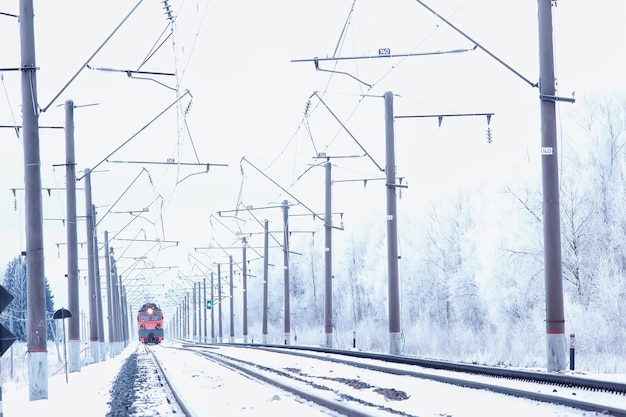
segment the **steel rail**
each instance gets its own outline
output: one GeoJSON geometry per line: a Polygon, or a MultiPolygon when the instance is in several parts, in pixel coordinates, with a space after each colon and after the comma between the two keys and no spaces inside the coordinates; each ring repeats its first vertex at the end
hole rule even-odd
{"type": "Polygon", "coordinates": [[[171,377],[167,372],[152,349],[151,349],[146,346],[144,346],[146,350],[151,356],[158,369],[158,371],[164,380],[167,386],[181,410],[186,417],[197,417],[197,416],[191,407],[187,403],[171,377]]]}

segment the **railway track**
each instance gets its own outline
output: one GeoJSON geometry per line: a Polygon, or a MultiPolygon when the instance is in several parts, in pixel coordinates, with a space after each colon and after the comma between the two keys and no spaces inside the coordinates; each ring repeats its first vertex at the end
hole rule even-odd
{"type": "Polygon", "coordinates": [[[563,408],[560,415],[601,415],[626,416],[626,398],[620,384],[608,383],[600,396],[597,391],[600,387],[592,380],[594,389],[588,387],[589,381],[579,381],[577,386],[570,381],[557,386],[547,380],[556,375],[546,374],[543,381],[522,373],[516,379],[499,372],[493,375],[484,367],[475,367],[475,372],[470,372],[471,365],[462,364],[463,370],[442,369],[442,363],[432,363],[430,369],[410,363],[412,358],[393,357],[385,358],[375,354],[373,358],[363,352],[328,351],[320,349],[309,350],[303,347],[286,349],[281,346],[255,346],[251,354],[252,346],[232,345],[211,345],[185,344],[179,355],[193,353],[223,367],[213,373],[218,375],[227,371],[245,376],[248,380],[274,387],[304,402],[330,415],[365,416],[421,416],[431,414],[463,415],[463,407],[453,401],[443,405],[438,409],[429,410],[423,405],[432,395],[451,398],[466,396],[487,405],[482,415],[504,415],[513,408],[529,407],[528,415],[539,415],[536,410],[551,407],[563,408]],[[511,397],[515,397],[518,402],[511,402],[511,397]],[[450,391],[452,385],[456,391],[450,391]],[[587,391],[594,395],[585,395],[587,391]]]}
{"type": "Polygon", "coordinates": [[[193,416],[192,412],[178,395],[177,391],[171,387],[166,374],[150,348],[144,345],[139,345],[136,351],[127,358],[112,386],[111,397],[109,404],[110,410],[106,417],[142,417],[193,416]]]}
{"type": "MultiPolygon", "coordinates": [[[[594,379],[581,376],[564,374],[539,372],[502,367],[496,367],[408,357],[359,351],[351,351],[314,347],[298,346],[264,345],[231,344],[228,346],[239,347],[252,347],[260,349],[287,351],[294,355],[301,355],[305,357],[324,357],[328,360],[334,360],[345,361],[345,357],[369,360],[377,360],[382,362],[443,371],[496,378],[501,378],[505,380],[522,381],[564,388],[573,388],[588,391],[622,394],[626,400],[626,383],[594,379]],[[333,359],[330,355],[335,355],[340,359],[333,359]]],[[[352,362],[356,367],[362,362],[357,363],[352,362]]]]}

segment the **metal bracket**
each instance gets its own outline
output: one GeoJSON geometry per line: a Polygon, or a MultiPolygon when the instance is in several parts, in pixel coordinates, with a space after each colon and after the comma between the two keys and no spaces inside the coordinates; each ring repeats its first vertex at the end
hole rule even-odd
{"type": "Polygon", "coordinates": [[[408,185],[396,184],[386,183],[386,186],[392,188],[408,188],[408,185]]]}
{"type": "Polygon", "coordinates": [[[39,67],[31,66],[24,66],[24,67],[4,68],[0,68],[0,72],[18,71],[33,70],[37,70],[41,69],[39,67]]]}
{"type": "Polygon", "coordinates": [[[539,97],[541,100],[554,101],[554,102],[563,101],[570,103],[575,103],[575,98],[571,97],[571,98],[555,96],[551,95],[540,94],[539,97]]]}

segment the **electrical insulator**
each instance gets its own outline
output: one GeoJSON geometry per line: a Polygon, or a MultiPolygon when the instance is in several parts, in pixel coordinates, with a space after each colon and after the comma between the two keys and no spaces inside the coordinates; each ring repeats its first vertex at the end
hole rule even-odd
{"type": "Polygon", "coordinates": [[[488,127],[486,132],[487,142],[489,144],[493,143],[492,142],[492,131],[490,127],[488,127]]]}
{"type": "Polygon", "coordinates": [[[171,11],[171,7],[168,3],[167,0],[163,0],[165,1],[162,1],[163,5],[163,9],[165,10],[165,13],[170,21],[173,22],[173,16],[171,11]]]}

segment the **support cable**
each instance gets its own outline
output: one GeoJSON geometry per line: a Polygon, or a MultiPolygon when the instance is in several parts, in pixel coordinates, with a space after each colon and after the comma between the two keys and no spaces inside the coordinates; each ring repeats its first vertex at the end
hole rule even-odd
{"type": "MultiPolygon", "coordinates": [[[[178,98],[172,103],[146,124],[129,138],[120,145],[103,159],[95,165],[93,166],[92,171],[105,162],[113,155],[132,140],[136,137],[144,130],[164,114],[171,108],[176,105],[179,101],[189,93],[187,90],[183,95],[178,98]]],[[[76,179],[79,181],[84,178],[84,175],[76,179]]]]}
{"type": "Polygon", "coordinates": [[[312,210],[291,193],[271,178],[261,170],[259,169],[244,157],[241,159],[240,163],[244,161],[246,162],[266,178],[295,200],[307,210],[316,218],[323,221],[323,218],[318,214],[312,210]]]}
{"type": "Polygon", "coordinates": [[[458,33],[471,42],[488,55],[531,86],[536,88],[539,85],[538,82],[532,82],[517,71],[507,64],[501,59],[487,49],[458,28],[434,10],[427,5],[421,0],[414,0],[417,2],[458,33]]]}
{"type": "Polygon", "coordinates": [[[53,98],[48,105],[41,109],[41,113],[47,111],[50,107],[58,98],[62,94],[84,69],[88,66],[91,61],[109,41],[135,11],[144,0],[140,0],[124,18],[113,31],[105,40],[87,60],[53,98]]]}
{"type": "MultiPolygon", "coordinates": [[[[255,208],[246,207],[245,209],[260,226],[264,226],[263,222],[260,221],[257,216],[253,215],[255,214],[251,211],[255,208]]],[[[274,235],[272,232],[268,232],[268,234],[274,241],[277,245],[282,246],[282,243],[278,241],[278,240],[274,235]]]]}
{"type": "Polygon", "coordinates": [[[131,182],[118,198],[109,208],[104,214],[102,217],[101,216],[95,226],[97,229],[97,227],[108,214],[110,214],[113,209],[117,204],[124,196],[130,189],[139,178],[144,171],[147,173],[149,172],[144,168],[141,168],[140,172],[137,175],[131,182]]]}
{"type": "Polygon", "coordinates": [[[313,95],[316,95],[320,101],[348,134],[354,141],[364,153],[376,166],[381,172],[384,172],[384,168],[381,167],[367,151],[360,143],[356,138],[347,128],[343,123],[328,106],[319,95],[316,91],[313,95]]]}

